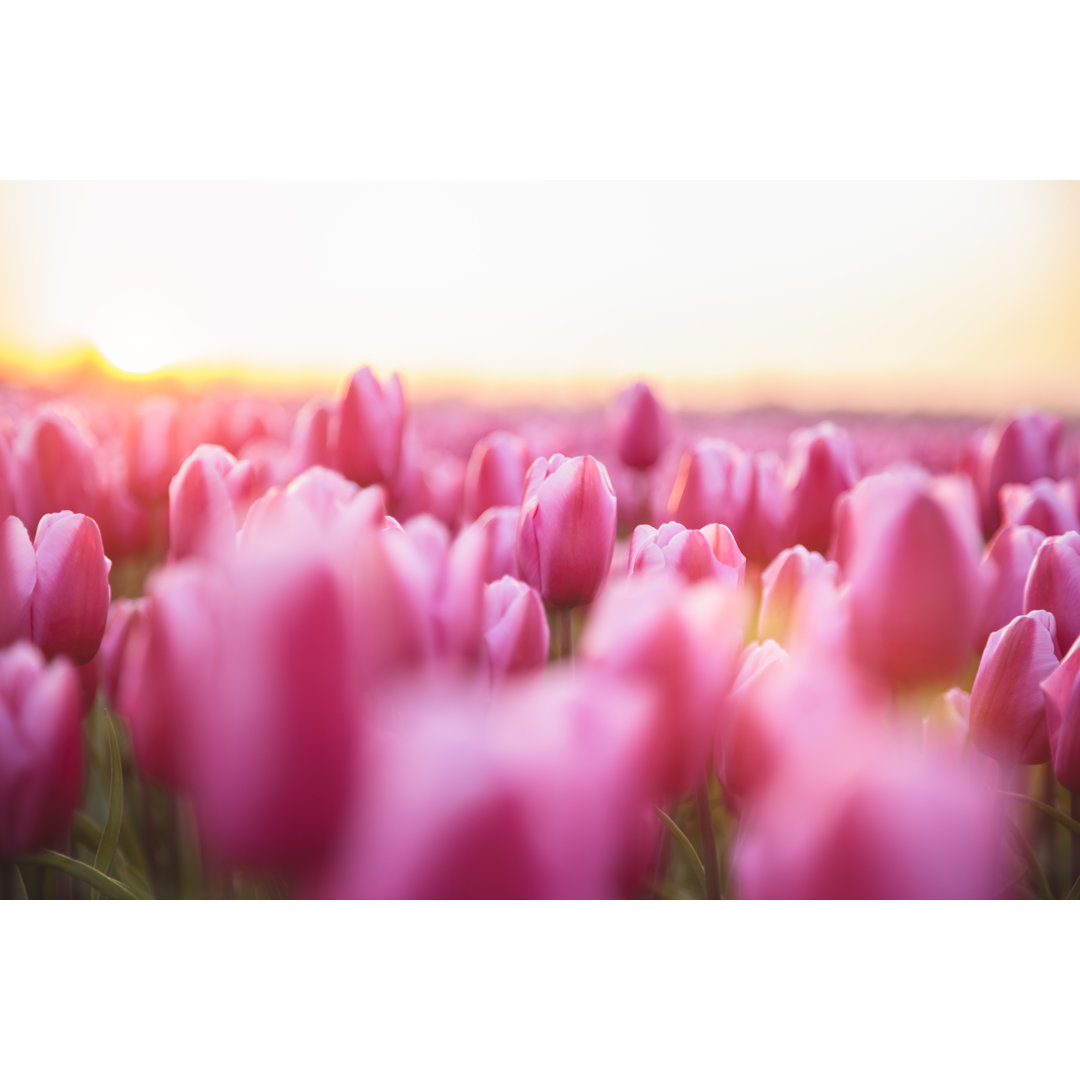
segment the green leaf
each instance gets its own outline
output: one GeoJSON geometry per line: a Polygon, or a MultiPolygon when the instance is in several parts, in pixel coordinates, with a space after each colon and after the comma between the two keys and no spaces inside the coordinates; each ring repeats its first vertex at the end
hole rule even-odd
{"type": "MultiPolygon", "coordinates": [[[[97,847],[93,865],[96,870],[107,873],[110,868],[117,848],[123,817],[124,787],[123,770],[119,742],[111,717],[107,709],[103,708],[107,730],[109,753],[109,798],[107,818],[97,847]]],[[[91,892],[91,899],[100,899],[99,891],[95,890],[91,892]]]]}
{"type": "Polygon", "coordinates": [[[1048,899],[1053,899],[1053,894],[1043,869],[1035,853],[1021,830],[1012,821],[1006,821],[1007,826],[1015,847],[1030,869],[1034,890],[1039,898],[1048,899]]]}
{"type": "Polygon", "coordinates": [[[693,844],[673,819],[659,807],[654,807],[655,811],[665,825],[693,866],[695,873],[703,890],[706,890],[706,877],[705,870],[702,860],[693,844]]]}
{"type": "Polygon", "coordinates": [[[1022,793],[1009,791],[1000,792],[1005,796],[1036,808],[1076,835],[1080,835],[1080,823],[1054,807],[1022,793]]]}
{"type": "Polygon", "coordinates": [[[1079,876],[1073,884],[1066,897],[1067,900],[1075,900],[1080,899],[1080,878],[1079,876]]]}
{"type": "Polygon", "coordinates": [[[71,858],[57,851],[47,850],[19,858],[20,862],[38,865],[68,874],[72,877],[89,885],[111,899],[125,899],[132,900],[145,898],[132,891],[126,884],[107,875],[90,865],[71,858]]]}
{"type": "Polygon", "coordinates": [[[15,864],[12,868],[14,873],[15,899],[21,900],[25,900],[29,899],[27,889],[19,867],[15,864]]]}

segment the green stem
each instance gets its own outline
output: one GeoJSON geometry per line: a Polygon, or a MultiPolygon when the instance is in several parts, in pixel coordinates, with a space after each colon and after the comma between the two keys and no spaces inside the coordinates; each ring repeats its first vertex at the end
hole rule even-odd
{"type": "Polygon", "coordinates": [[[716,837],[707,778],[697,789],[697,805],[706,883],[706,894],[708,899],[717,900],[721,899],[716,837]]]}
{"type": "Polygon", "coordinates": [[[655,811],[690,862],[702,888],[707,891],[707,882],[705,868],[699,855],[693,844],[671,816],[658,807],[654,807],[655,811]]]}
{"type": "Polygon", "coordinates": [[[1080,823],[1057,809],[1027,795],[1019,792],[1005,790],[1000,793],[1014,800],[1036,808],[1044,813],[1075,835],[1080,835],[1080,823]]]}
{"type": "Polygon", "coordinates": [[[1042,867],[1021,829],[1010,821],[1006,822],[1017,848],[1022,856],[1028,863],[1038,895],[1044,899],[1053,899],[1053,895],[1042,867]]]}
{"type": "Polygon", "coordinates": [[[92,866],[71,858],[57,851],[48,850],[21,857],[20,862],[46,867],[64,873],[93,887],[111,899],[143,899],[125,884],[103,873],[92,866]]]}

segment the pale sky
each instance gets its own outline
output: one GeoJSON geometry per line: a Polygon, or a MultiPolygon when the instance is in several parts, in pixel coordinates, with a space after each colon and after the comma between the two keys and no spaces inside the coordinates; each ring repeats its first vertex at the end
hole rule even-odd
{"type": "Polygon", "coordinates": [[[108,183],[0,184],[0,348],[29,358],[86,339],[123,369],[239,361],[272,372],[315,367],[340,373],[363,363],[401,371],[416,385],[433,378],[623,381],[644,376],[681,397],[794,398],[809,404],[998,408],[1027,401],[1080,410],[1080,183],[650,183],[108,183]]]}

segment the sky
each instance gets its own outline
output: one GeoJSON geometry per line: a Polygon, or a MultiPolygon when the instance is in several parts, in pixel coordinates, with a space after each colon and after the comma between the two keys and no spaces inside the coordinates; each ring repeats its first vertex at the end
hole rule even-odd
{"type": "Polygon", "coordinates": [[[110,182],[0,183],[0,364],[29,378],[67,348],[88,342],[118,369],[207,371],[240,365],[259,378],[307,373],[332,379],[362,364],[400,371],[418,391],[465,387],[497,396],[543,397],[646,378],[681,403],[922,408],[946,411],[992,411],[1029,403],[1080,413],[1080,183],[668,182],[110,182]]]}

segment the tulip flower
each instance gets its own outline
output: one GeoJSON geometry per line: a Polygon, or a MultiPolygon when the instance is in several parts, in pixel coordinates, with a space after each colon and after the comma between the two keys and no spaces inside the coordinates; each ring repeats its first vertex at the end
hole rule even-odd
{"type": "Polygon", "coordinates": [[[814,551],[824,552],[828,550],[832,533],[834,505],[839,496],[852,487],[858,478],[854,444],[849,433],[830,422],[824,422],[813,427],[797,430],[789,437],[789,461],[786,478],[788,493],[788,524],[792,541],[814,551]]]}
{"type": "Polygon", "coordinates": [[[727,695],[732,686],[743,635],[743,598],[729,587],[706,581],[692,588],[667,575],[644,575],[626,579],[606,592],[591,613],[582,644],[582,655],[592,668],[642,683],[655,694],[656,709],[650,735],[657,799],[668,798],[693,790],[704,781],[727,695]]]}
{"type": "Polygon", "coordinates": [[[505,576],[486,586],[484,594],[483,627],[484,654],[488,669],[494,679],[521,672],[543,668],[548,658],[550,643],[550,631],[542,600],[534,589],[513,577],[505,576]]]}
{"type": "Polygon", "coordinates": [[[31,604],[36,576],[36,555],[25,525],[20,518],[11,515],[0,526],[0,647],[21,639],[29,639],[31,635],[31,604]]]}
{"type": "Polygon", "coordinates": [[[141,597],[135,600],[124,598],[116,599],[111,605],[104,634],[98,655],[102,688],[106,700],[113,709],[123,712],[121,690],[126,649],[133,633],[145,617],[146,599],[141,597]]]}
{"type": "Polygon", "coordinates": [[[736,446],[722,439],[701,439],[683,456],[668,504],[668,515],[688,528],[697,528],[716,522],[726,525],[738,540],[743,530],[747,507],[755,481],[753,460],[736,446]]]}
{"type": "Polygon", "coordinates": [[[1053,771],[1057,781],[1072,792],[1080,791],[1080,642],[1076,642],[1061,662],[1043,681],[1041,687],[1044,697],[1047,734],[1053,771]]]}
{"type": "Polygon", "coordinates": [[[758,623],[758,637],[763,640],[771,638],[782,644],[787,642],[789,629],[803,593],[808,582],[821,578],[834,588],[838,585],[839,567],[816,552],[811,552],[801,545],[782,551],[768,566],[761,577],[762,592],[758,623]]]}
{"type": "Polygon", "coordinates": [[[294,476],[314,466],[333,467],[333,450],[332,445],[335,404],[329,399],[316,397],[308,400],[297,413],[290,438],[292,469],[294,476]]]}
{"type": "Polygon", "coordinates": [[[991,634],[982,656],[971,693],[969,724],[971,739],[976,748],[990,757],[1005,764],[1040,764],[1050,759],[1044,700],[1039,685],[1059,666],[1055,643],[1055,621],[1053,615],[1042,610],[1015,617],[1006,627],[991,634]]]}
{"type": "Polygon", "coordinates": [[[79,665],[91,660],[98,651],[105,628],[111,596],[109,581],[110,560],[105,557],[100,533],[96,521],[84,515],[63,511],[41,517],[34,540],[36,571],[31,606],[31,632],[33,640],[48,658],[63,653],[79,665]]]}
{"type": "Polygon", "coordinates": [[[235,549],[237,531],[254,497],[254,472],[250,462],[240,462],[230,453],[219,446],[203,443],[187,458],[169,484],[169,533],[170,555],[173,560],[195,557],[217,559],[228,557],[235,549]]]}
{"type": "Polygon", "coordinates": [[[526,472],[531,461],[525,439],[506,431],[495,431],[485,436],[476,443],[469,457],[464,476],[464,512],[466,521],[476,520],[490,507],[507,506],[520,507],[526,472]]]}
{"type": "Polygon", "coordinates": [[[69,417],[49,408],[44,408],[19,429],[13,449],[17,478],[17,513],[32,532],[43,515],[64,510],[85,514],[93,514],[97,500],[99,483],[93,438],[69,417]]]}
{"type": "Polygon", "coordinates": [[[483,535],[483,579],[485,583],[491,583],[504,576],[517,576],[517,567],[515,550],[519,507],[491,507],[462,530],[462,535],[475,532],[483,535]]]}
{"type": "Polygon", "coordinates": [[[376,483],[389,483],[396,476],[401,458],[405,413],[405,403],[400,379],[396,373],[381,384],[368,366],[351,375],[344,397],[338,404],[334,459],[340,471],[349,479],[363,486],[376,483]]]}
{"type": "Polygon", "coordinates": [[[982,585],[978,570],[981,548],[972,507],[953,485],[923,477],[879,475],[863,480],[849,494],[853,546],[846,575],[850,587],[851,649],[867,669],[892,684],[911,684],[956,676],[968,660],[982,603],[982,585]]]}
{"type": "Polygon", "coordinates": [[[1056,623],[1056,637],[1059,654],[1064,655],[1080,634],[1080,533],[1069,532],[1059,536],[1046,538],[1040,545],[1032,562],[1024,588],[1023,608],[1025,612],[1044,610],[1053,613],[1056,623]]]}
{"type": "Polygon", "coordinates": [[[1014,618],[1024,612],[1024,592],[1028,575],[1038,549],[1045,536],[1039,529],[1025,525],[1004,525],[994,536],[987,547],[980,565],[980,571],[984,580],[984,602],[979,620],[975,646],[980,653],[992,632],[1005,626],[1014,618]]]}
{"type": "Polygon", "coordinates": [[[72,665],[63,657],[47,663],[35,646],[22,641],[0,652],[0,856],[12,857],[54,844],[67,832],[83,795],[82,711],[78,678],[72,665]]]}
{"type": "Polygon", "coordinates": [[[569,459],[558,453],[549,459],[538,458],[529,469],[518,523],[516,551],[519,576],[538,591],[548,605],[568,608],[591,602],[602,587],[610,569],[616,534],[616,497],[604,465],[590,456],[569,459]]]}
{"type": "Polygon", "coordinates": [[[125,430],[124,455],[132,492],[145,503],[159,502],[167,497],[171,480],[184,459],[186,449],[192,444],[179,404],[176,399],[163,395],[154,395],[141,401],[130,416],[125,430]]]}
{"type": "Polygon", "coordinates": [[[715,523],[696,530],[689,530],[677,522],[669,522],[658,529],[642,524],[635,529],[631,540],[629,556],[629,570],[631,574],[668,569],[677,573],[687,581],[717,580],[734,587],[742,585],[745,577],[746,560],[727,527],[715,523]]]}
{"type": "Polygon", "coordinates": [[[616,401],[614,431],[616,449],[621,462],[630,468],[640,470],[650,469],[659,458],[667,438],[667,418],[664,410],[648,386],[640,381],[621,393],[616,401]]]}
{"type": "Polygon", "coordinates": [[[999,491],[999,500],[1001,508],[1003,525],[1023,525],[1032,526],[1051,536],[1080,529],[1080,519],[1077,512],[1077,493],[1075,481],[1070,480],[1054,481],[1043,477],[1028,484],[1004,484],[999,491]]]}
{"type": "Polygon", "coordinates": [[[976,447],[973,468],[974,479],[980,502],[983,532],[988,536],[1000,525],[999,491],[1005,483],[1027,483],[1045,477],[1058,477],[1060,447],[1063,430],[1062,420],[1039,413],[1027,412],[999,419],[982,436],[976,447]]]}
{"type": "Polygon", "coordinates": [[[757,565],[765,565],[789,544],[787,491],[784,484],[783,463],[778,454],[771,451],[764,451],[750,455],[751,483],[745,506],[744,517],[739,531],[732,530],[748,560],[757,565]]]}

